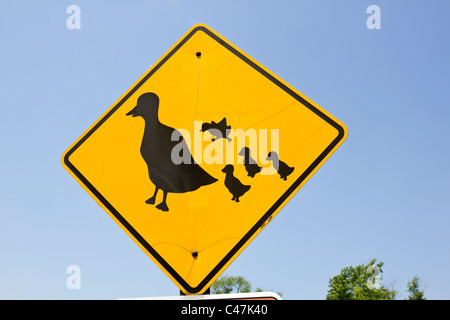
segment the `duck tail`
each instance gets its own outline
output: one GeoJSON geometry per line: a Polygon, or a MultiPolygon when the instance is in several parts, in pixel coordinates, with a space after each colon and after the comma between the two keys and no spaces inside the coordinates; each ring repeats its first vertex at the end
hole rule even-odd
{"type": "Polygon", "coordinates": [[[219,180],[211,176],[210,180],[209,178],[209,183],[206,184],[211,184],[216,182],[219,180]]]}

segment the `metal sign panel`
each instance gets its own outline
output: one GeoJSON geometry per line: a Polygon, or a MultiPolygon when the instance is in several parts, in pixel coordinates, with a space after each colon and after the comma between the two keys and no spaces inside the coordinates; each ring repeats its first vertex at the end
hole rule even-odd
{"type": "Polygon", "coordinates": [[[197,25],[192,28],[112,105],[98,120],[69,147],[62,157],[62,164],[93,198],[177,285],[185,294],[201,294],[208,288],[342,143],[347,135],[345,125],[207,26],[197,25]]]}

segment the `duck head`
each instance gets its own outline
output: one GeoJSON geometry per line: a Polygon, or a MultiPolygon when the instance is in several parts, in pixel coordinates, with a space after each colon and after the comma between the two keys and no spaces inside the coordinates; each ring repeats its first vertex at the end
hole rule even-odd
{"type": "Polygon", "coordinates": [[[233,166],[229,164],[230,165],[226,165],[222,170],[222,172],[226,173],[227,174],[232,174],[234,172],[234,168],[233,166]]]}
{"type": "Polygon", "coordinates": [[[130,111],[125,115],[135,117],[140,116],[145,119],[157,119],[158,117],[159,97],[154,93],[149,92],[143,94],[139,97],[137,101],[137,105],[130,111]]]}
{"type": "Polygon", "coordinates": [[[272,151],[270,152],[269,153],[266,159],[266,160],[271,161],[277,161],[278,159],[278,154],[276,152],[272,151]]]}

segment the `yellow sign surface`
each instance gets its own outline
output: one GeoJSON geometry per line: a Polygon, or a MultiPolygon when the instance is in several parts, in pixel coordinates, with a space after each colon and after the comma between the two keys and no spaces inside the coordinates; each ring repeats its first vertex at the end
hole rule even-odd
{"type": "Polygon", "coordinates": [[[93,124],[63,155],[62,164],[69,172],[98,203],[174,282],[185,294],[200,294],[204,292],[343,142],[348,134],[341,122],[205,25],[195,25],[93,124]]]}

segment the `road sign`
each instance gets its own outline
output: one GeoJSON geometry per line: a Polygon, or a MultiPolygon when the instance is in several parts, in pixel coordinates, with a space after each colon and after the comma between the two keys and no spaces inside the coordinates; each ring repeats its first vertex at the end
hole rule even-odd
{"type": "Polygon", "coordinates": [[[94,199],[177,285],[185,294],[201,294],[207,289],[342,143],[347,136],[345,125],[207,26],[196,24],[67,149],[62,158],[62,164],[94,199]]]}

